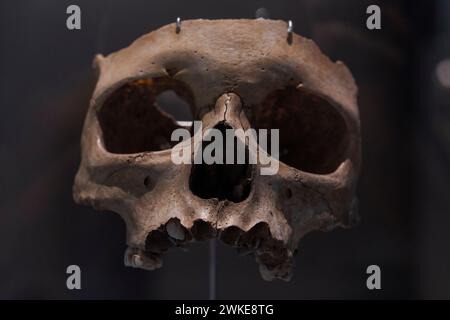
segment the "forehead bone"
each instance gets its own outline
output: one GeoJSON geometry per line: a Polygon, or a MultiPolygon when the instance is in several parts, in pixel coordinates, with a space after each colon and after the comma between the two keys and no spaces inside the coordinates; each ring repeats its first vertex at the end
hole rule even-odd
{"type": "Polygon", "coordinates": [[[294,34],[291,42],[287,40],[287,25],[286,21],[260,19],[256,20],[189,20],[182,23],[181,32],[175,33],[176,24],[170,24],[139,38],[128,47],[96,61],[101,72],[93,100],[98,106],[109,93],[125,83],[139,78],[169,76],[186,83],[192,91],[198,108],[213,105],[216,98],[225,92],[233,92],[245,97],[245,104],[252,105],[259,103],[262,98],[271,91],[289,85],[296,85],[300,84],[342,106],[352,116],[356,116],[356,87],[348,69],[340,62],[334,63],[321,53],[313,41],[294,34]]]}

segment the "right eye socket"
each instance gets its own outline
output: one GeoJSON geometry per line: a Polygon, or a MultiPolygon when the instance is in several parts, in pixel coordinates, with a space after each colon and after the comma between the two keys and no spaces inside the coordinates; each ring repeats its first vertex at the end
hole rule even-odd
{"type": "Polygon", "coordinates": [[[124,85],[111,94],[106,100],[98,112],[98,117],[103,136],[103,140],[106,150],[111,153],[126,154],[163,150],[171,148],[177,142],[172,142],[170,138],[173,130],[180,127],[176,121],[192,118],[191,112],[189,108],[193,103],[192,95],[187,87],[182,83],[171,78],[155,78],[151,79],[139,79],[124,85]]]}

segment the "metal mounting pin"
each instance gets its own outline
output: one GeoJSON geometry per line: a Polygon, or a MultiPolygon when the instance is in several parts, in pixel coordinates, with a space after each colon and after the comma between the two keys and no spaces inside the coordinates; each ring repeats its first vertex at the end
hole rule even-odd
{"type": "Polygon", "coordinates": [[[287,30],[288,34],[292,34],[293,30],[293,24],[292,20],[289,20],[288,22],[288,26],[287,30]]]}
{"type": "Polygon", "coordinates": [[[179,17],[177,17],[176,22],[176,33],[179,33],[181,30],[181,18],[179,17]]]}
{"type": "Polygon", "coordinates": [[[293,32],[293,24],[292,20],[288,20],[287,36],[287,40],[289,44],[292,44],[293,32]]]}

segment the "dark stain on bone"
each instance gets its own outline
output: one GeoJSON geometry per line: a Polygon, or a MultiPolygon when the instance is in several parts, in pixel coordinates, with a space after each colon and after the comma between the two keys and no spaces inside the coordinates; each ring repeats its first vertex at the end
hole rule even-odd
{"type": "MultiPolygon", "coordinates": [[[[320,174],[328,174],[334,172],[342,162],[346,159],[349,142],[348,130],[344,119],[334,106],[324,99],[304,89],[299,89],[293,86],[282,89],[276,90],[268,95],[259,107],[255,107],[251,122],[253,127],[257,129],[265,129],[280,128],[279,135],[280,161],[288,165],[303,171],[320,174]]],[[[269,139],[267,150],[270,154],[271,147],[269,139]]]]}
{"type": "Polygon", "coordinates": [[[190,90],[182,83],[166,77],[161,78],[147,79],[140,79],[126,84],[118,89],[109,96],[98,112],[98,117],[102,133],[103,141],[107,150],[112,153],[121,154],[129,154],[150,151],[157,151],[166,149],[172,147],[177,142],[172,142],[170,138],[173,131],[179,127],[172,116],[158,107],[155,100],[159,94],[170,89],[174,92],[189,105],[193,105],[193,99],[190,90]]]}

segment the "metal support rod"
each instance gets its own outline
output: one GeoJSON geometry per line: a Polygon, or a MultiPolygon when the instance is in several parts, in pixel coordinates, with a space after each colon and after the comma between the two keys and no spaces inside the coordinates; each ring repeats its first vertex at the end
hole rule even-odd
{"type": "Polygon", "coordinates": [[[217,255],[217,243],[216,239],[211,239],[209,245],[209,299],[211,300],[215,300],[216,298],[216,284],[217,258],[216,253],[217,255]]]}

